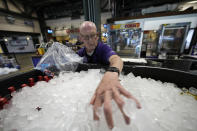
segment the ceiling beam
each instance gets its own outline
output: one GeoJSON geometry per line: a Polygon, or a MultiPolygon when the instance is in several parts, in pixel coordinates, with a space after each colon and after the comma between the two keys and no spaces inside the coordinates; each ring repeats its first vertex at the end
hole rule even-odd
{"type": "Polygon", "coordinates": [[[181,15],[188,14],[193,14],[197,13],[197,10],[192,10],[194,11],[188,11],[174,12],[169,11],[171,12],[160,12],[148,14],[136,16],[131,16],[125,17],[113,18],[107,19],[107,23],[114,23],[114,21],[119,21],[126,20],[135,19],[150,18],[158,17],[167,16],[181,15]]]}
{"type": "Polygon", "coordinates": [[[23,14],[17,13],[13,11],[8,10],[1,8],[0,7],[0,12],[3,12],[1,13],[12,15],[17,17],[31,19],[38,20],[38,18],[30,16],[23,14]]]}
{"type": "Polygon", "coordinates": [[[7,0],[3,0],[4,5],[7,11],[8,9],[9,11],[8,3],[7,5],[7,0]]]}
{"type": "Polygon", "coordinates": [[[40,0],[36,2],[32,1],[30,4],[35,7],[38,6],[42,6],[40,7],[44,6],[51,5],[55,3],[64,2],[63,0],[40,0]]]}
{"type": "Polygon", "coordinates": [[[25,13],[24,12],[15,2],[16,1],[10,0],[10,1],[21,13],[25,13]]]}
{"type": "MultiPolygon", "coordinates": [[[[133,3],[129,2],[129,4],[125,4],[125,6],[124,10],[129,10],[140,8],[138,9],[145,8],[152,6],[158,6],[166,4],[171,4],[180,2],[180,1],[180,0],[156,0],[150,1],[151,0],[144,1],[146,0],[139,0],[141,1],[137,1],[133,3]]],[[[183,1],[185,0],[181,0],[181,1],[183,1]]]]}

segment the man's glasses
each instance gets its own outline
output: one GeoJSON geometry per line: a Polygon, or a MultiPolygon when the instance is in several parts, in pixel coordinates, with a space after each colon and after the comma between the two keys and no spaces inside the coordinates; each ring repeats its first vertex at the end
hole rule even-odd
{"type": "Polygon", "coordinates": [[[84,40],[95,39],[97,35],[98,34],[85,35],[80,34],[80,35],[84,40]]]}

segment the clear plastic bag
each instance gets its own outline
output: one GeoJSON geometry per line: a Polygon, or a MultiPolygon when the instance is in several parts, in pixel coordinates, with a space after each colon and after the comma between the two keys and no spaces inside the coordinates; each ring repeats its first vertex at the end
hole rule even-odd
{"type": "Polygon", "coordinates": [[[39,62],[36,67],[36,69],[40,70],[44,72],[51,72],[57,74],[62,71],[75,71],[77,68],[78,64],[83,62],[83,58],[77,55],[73,50],[66,46],[60,43],[56,42],[54,42],[50,48],[48,48],[47,52],[44,54],[39,62]]]}

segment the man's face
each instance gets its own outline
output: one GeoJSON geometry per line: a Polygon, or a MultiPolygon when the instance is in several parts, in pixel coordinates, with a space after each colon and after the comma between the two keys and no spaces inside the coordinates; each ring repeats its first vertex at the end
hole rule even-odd
{"type": "Polygon", "coordinates": [[[95,28],[90,28],[88,29],[82,29],[80,32],[80,36],[82,41],[85,45],[87,53],[88,52],[89,53],[93,51],[95,50],[93,49],[95,49],[97,45],[98,39],[97,33],[95,28]]]}

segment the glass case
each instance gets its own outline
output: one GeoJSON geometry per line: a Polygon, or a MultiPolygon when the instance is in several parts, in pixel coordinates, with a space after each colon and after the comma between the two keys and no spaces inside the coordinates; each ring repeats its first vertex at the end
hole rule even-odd
{"type": "Polygon", "coordinates": [[[109,38],[110,38],[108,43],[110,43],[110,45],[114,51],[115,51],[121,56],[130,56],[136,58],[138,58],[140,56],[141,46],[141,38],[142,34],[141,27],[140,29],[138,23],[131,23],[133,24],[123,24],[117,29],[111,29],[109,32],[109,38]],[[128,28],[128,26],[129,25],[131,28],[128,28]],[[133,27],[134,25],[134,28],[132,28],[133,27]]]}
{"type": "Polygon", "coordinates": [[[176,55],[180,54],[184,52],[186,36],[190,26],[190,22],[186,22],[188,23],[182,23],[170,24],[166,24],[162,25],[161,36],[160,34],[159,43],[159,49],[158,47],[159,52],[164,51],[168,54],[171,55],[176,55]]]}
{"type": "Polygon", "coordinates": [[[144,30],[142,44],[141,55],[142,53],[141,57],[156,57],[157,55],[157,48],[158,38],[159,34],[158,36],[158,31],[154,30],[146,30],[145,32],[144,30]]]}

